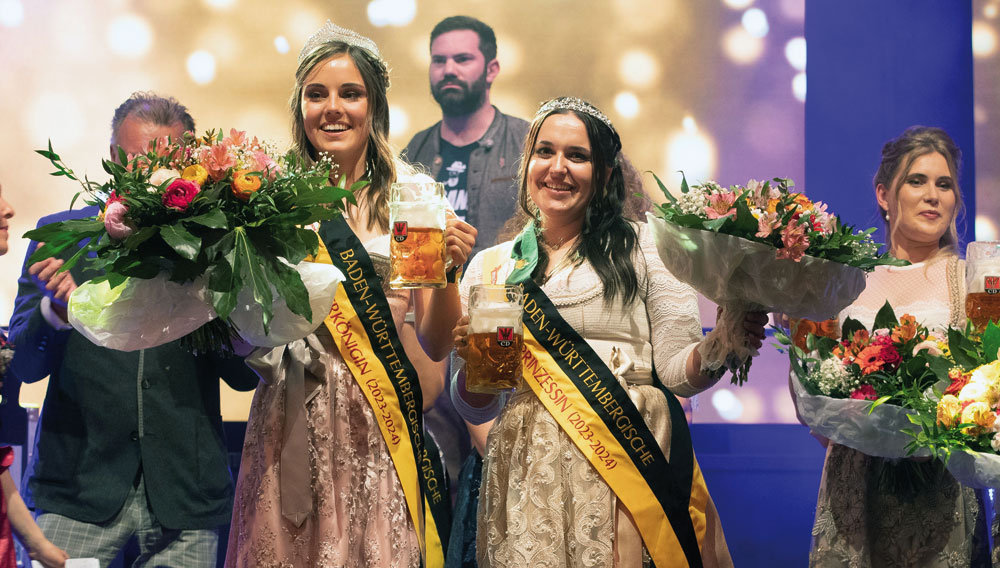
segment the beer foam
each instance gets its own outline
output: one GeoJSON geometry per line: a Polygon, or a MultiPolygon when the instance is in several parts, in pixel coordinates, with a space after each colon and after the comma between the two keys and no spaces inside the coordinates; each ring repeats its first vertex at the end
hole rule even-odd
{"type": "Polygon", "coordinates": [[[470,311],[470,333],[474,334],[483,333],[494,333],[498,327],[512,326],[519,335],[521,331],[521,316],[522,310],[520,306],[507,303],[494,303],[479,306],[470,311]]]}
{"type": "Polygon", "coordinates": [[[440,201],[429,202],[395,203],[390,204],[390,222],[406,221],[409,227],[426,228],[437,228],[444,229],[446,222],[444,203],[440,201]]]}
{"type": "MultiPolygon", "coordinates": [[[[977,261],[974,267],[967,263],[967,293],[981,293],[986,292],[986,281],[987,277],[995,277],[1000,278],[1000,258],[977,261]]],[[[992,281],[991,284],[1000,284],[992,281]]]]}

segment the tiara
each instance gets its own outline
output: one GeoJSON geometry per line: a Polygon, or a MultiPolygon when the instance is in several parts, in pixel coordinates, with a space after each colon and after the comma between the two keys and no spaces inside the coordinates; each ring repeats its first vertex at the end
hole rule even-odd
{"type": "Polygon", "coordinates": [[[308,39],[300,52],[298,59],[299,64],[320,45],[331,42],[340,42],[366,50],[379,61],[383,61],[375,41],[352,30],[340,27],[327,20],[326,24],[316,32],[308,39]]]}
{"type": "Polygon", "coordinates": [[[574,97],[560,97],[549,100],[543,103],[536,113],[536,117],[544,116],[558,109],[569,109],[589,115],[605,124],[613,132],[617,133],[609,118],[592,104],[584,100],[574,97]]]}

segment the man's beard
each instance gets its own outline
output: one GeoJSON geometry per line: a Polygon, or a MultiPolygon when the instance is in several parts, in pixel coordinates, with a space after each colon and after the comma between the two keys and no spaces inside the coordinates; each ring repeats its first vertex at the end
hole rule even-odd
{"type": "Polygon", "coordinates": [[[486,80],[486,71],[472,83],[468,84],[454,77],[446,78],[431,86],[432,96],[441,108],[444,116],[463,116],[471,114],[484,104],[488,87],[486,80]],[[459,89],[441,90],[446,85],[457,85],[459,89]]]}

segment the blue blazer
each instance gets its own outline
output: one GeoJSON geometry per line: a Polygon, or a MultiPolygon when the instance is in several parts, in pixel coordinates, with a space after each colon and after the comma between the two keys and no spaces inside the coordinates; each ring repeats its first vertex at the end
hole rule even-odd
{"type": "MultiPolygon", "coordinates": [[[[238,390],[252,390],[259,380],[240,358],[192,354],[176,342],[137,352],[122,352],[96,346],[74,330],[56,330],[42,317],[40,305],[44,292],[33,277],[27,274],[27,257],[21,274],[9,336],[16,349],[10,374],[27,384],[49,376],[34,456],[25,474],[24,496],[29,505],[85,522],[98,523],[114,518],[141,471],[152,511],[160,523],[167,529],[206,529],[230,522],[233,488],[224,441],[219,401],[219,377],[238,390]]],[[[45,216],[38,224],[97,215],[96,206],[45,216]]],[[[99,274],[78,264],[70,271],[78,284],[95,277],[99,274]]]]}

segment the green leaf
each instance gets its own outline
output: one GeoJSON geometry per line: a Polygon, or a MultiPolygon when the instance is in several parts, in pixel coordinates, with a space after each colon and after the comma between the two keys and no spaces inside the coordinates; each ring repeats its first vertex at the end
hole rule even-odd
{"type": "Polygon", "coordinates": [[[729,221],[731,216],[726,216],[715,219],[707,220],[703,221],[703,226],[705,230],[715,231],[719,231],[724,224],[729,221]]]}
{"type": "Polygon", "coordinates": [[[265,264],[269,273],[269,279],[274,285],[280,297],[284,299],[290,311],[303,317],[312,322],[312,310],[309,301],[308,291],[303,283],[299,274],[294,268],[277,260],[265,264]]]}
{"type": "Polygon", "coordinates": [[[212,303],[217,314],[223,319],[228,318],[235,307],[238,295],[243,283],[241,257],[236,256],[234,247],[211,268],[207,276],[208,287],[211,293],[212,303]]]}
{"type": "Polygon", "coordinates": [[[985,363],[990,363],[996,361],[998,357],[998,350],[1000,350],[1000,328],[992,321],[988,323],[983,335],[983,355],[985,359],[985,363]]]}
{"type": "Polygon", "coordinates": [[[680,189],[683,194],[685,194],[689,193],[689,186],[687,182],[686,177],[683,171],[679,171],[682,175],[682,180],[681,184],[680,189]]]}
{"type": "Polygon", "coordinates": [[[650,171],[654,178],[659,188],[667,200],[675,205],[677,203],[677,199],[673,196],[660,179],[656,174],[650,171]]]}
{"type": "Polygon", "coordinates": [[[123,247],[130,249],[136,249],[144,242],[159,233],[159,227],[144,227],[123,240],[123,247]]]}
{"type": "Polygon", "coordinates": [[[189,260],[194,260],[200,251],[201,247],[201,239],[188,231],[180,224],[162,226],[160,232],[161,236],[166,243],[182,257],[189,260]]]}
{"type": "Polygon", "coordinates": [[[852,338],[857,331],[866,329],[861,323],[861,322],[853,318],[848,317],[843,321],[841,334],[843,338],[848,340],[852,338]]]}
{"type": "Polygon", "coordinates": [[[899,323],[897,318],[889,302],[887,300],[877,314],[874,322],[873,329],[891,329],[899,323]]]}
{"type": "Polygon", "coordinates": [[[883,396],[876,400],[872,402],[871,406],[868,411],[869,415],[879,406],[888,401],[893,397],[888,395],[887,396],[883,396]]]}
{"type": "Polygon", "coordinates": [[[245,281],[253,293],[254,299],[261,307],[263,312],[262,322],[266,334],[268,330],[273,313],[273,298],[270,284],[264,272],[263,263],[254,246],[247,237],[246,232],[242,229],[236,229],[235,255],[239,258],[238,263],[242,265],[246,272],[245,281]]]}
{"type": "Polygon", "coordinates": [[[203,214],[185,219],[185,223],[194,223],[212,229],[228,229],[228,220],[224,212],[220,209],[214,209],[203,214]]]}

